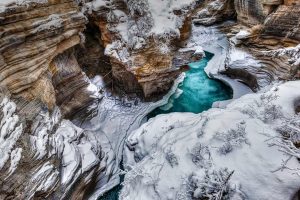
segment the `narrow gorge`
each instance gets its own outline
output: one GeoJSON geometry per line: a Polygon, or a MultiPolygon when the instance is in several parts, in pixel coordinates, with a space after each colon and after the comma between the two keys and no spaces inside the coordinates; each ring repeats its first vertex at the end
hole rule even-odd
{"type": "Polygon", "coordinates": [[[300,0],[0,0],[0,200],[50,199],[135,200],[300,200],[300,0]]]}

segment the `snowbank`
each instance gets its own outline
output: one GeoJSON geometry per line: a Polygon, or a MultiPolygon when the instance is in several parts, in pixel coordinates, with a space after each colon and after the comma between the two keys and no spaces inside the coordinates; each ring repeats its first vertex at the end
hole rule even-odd
{"type": "Polygon", "coordinates": [[[299,188],[300,184],[300,165],[297,159],[300,155],[299,150],[287,145],[281,145],[289,140],[283,140],[279,128],[289,120],[299,120],[300,116],[294,113],[294,100],[300,97],[300,81],[286,83],[272,89],[268,92],[260,94],[248,94],[230,104],[224,109],[211,109],[200,114],[182,113],[174,113],[166,115],[160,115],[150,120],[129,136],[127,140],[126,157],[126,166],[129,171],[126,175],[120,199],[153,199],[179,199],[204,198],[212,199],[217,196],[226,199],[244,199],[263,200],[272,199],[279,200],[292,198],[299,188]]]}

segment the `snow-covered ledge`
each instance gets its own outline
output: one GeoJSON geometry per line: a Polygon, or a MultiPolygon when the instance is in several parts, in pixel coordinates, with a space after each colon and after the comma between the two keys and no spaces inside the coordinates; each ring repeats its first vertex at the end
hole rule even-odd
{"type": "MultiPolygon", "coordinates": [[[[253,93],[251,89],[242,83],[237,80],[228,77],[219,73],[220,71],[224,70],[226,58],[229,52],[229,42],[226,36],[218,30],[217,26],[212,26],[208,27],[202,26],[192,26],[192,35],[187,45],[189,47],[202,47],[204,51],[206,51],[214,54],[213,58],[210,60],[204,70],[209,77],[217,79],[223,82],[232,88],[233,92],[233,99],[236,99],[244,95],[249,93],[253,93]]],[[[215,103],[214,106],[223,104],[223,106],[231,101],[225,101],[220,103],[220,102],[215,103]]],[[[224,22],[227,23],[232,23],[230,22],[224,22]]]]}

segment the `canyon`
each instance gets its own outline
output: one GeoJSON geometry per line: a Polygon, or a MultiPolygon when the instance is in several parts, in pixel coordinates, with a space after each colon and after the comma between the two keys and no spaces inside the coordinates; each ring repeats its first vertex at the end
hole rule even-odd
{"type": "Polygon", "coordinates": [[[296,199],[300,188],[299,175],[300,152],[299,148],[300,68],[300,1],[295,0],[1,0],[0,5],[0,149],[0,199],[97,199],[120,183],[120,174],[125,176],[119,199],[218,199],[200,182],[215,176],[227,179],[220,195],[226,194],[220,199],[296,199]],[[147,120],[147,115],[159,107],[168,105],[174,94],[178,94],[180,86],[192,68],[190,64],[205,58],[205,50],[213,55],[204,69],[207,78],[216,79],[232,89],[232,99],[220,99],[203,112],[162,114],[147,120]],[[189,156],[193,150],[200,154],[197,158],[189,156]],[[240,136],[229,135],[237,129],[240,136]],[[230,137],[227,142],[219,137],[230,137]],[[240,163],[247,163],[245,170],[240,163]],[[265,178],[255,179],[256,175],[265,178]],[[229,157],[232,162],[225,161],[229,157]]]}

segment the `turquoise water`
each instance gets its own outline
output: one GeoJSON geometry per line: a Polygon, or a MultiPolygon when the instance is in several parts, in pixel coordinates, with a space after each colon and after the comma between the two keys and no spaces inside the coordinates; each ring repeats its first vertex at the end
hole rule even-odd
{"type": "MultiPolygon", "coordinates": [[[[206,57],[201,60],[201,61],[189,64],[190,68],[186,73],[186,77],[178,88],[183,91],[181,94],[177,93],[171,96],[167,104],[156,109],[149,114],[148,117],[149,118],[153,117],[159,114],[175,112],[189,112],[198,113],[210,109],[214,101],[226,100],[232,98],[232,92],[231,88],[221,82],[217,80],[211,79],[207,76],[204,70],[208,62],[214,55],[210,53],[205,51],[206,57]]],[[[118,200],[119,193],[121,189],[121,185],[118,185],[103,196],[98,199],[101,200],[118,200]]]]}
{"type": "Polygon", "coordinates": [[[201,61],[189,64],[190,69],[186,73],[186,77],[183,82],[179,85],[179,89],[183,93],[175,93],[169,100],[167,104],[156,109],[149,114],[148,117],[149,118],[153,117],[159,114],[162,114],[174,112],[187,112],[200,113],[212,107],[213,102],[230,99],[232,98],[232,89],[220,81],[213,79],[209,78],[205,73],[204,69],[209,61],[214,55],[205,51],[206,57],[201,60],[201,61]]]}

